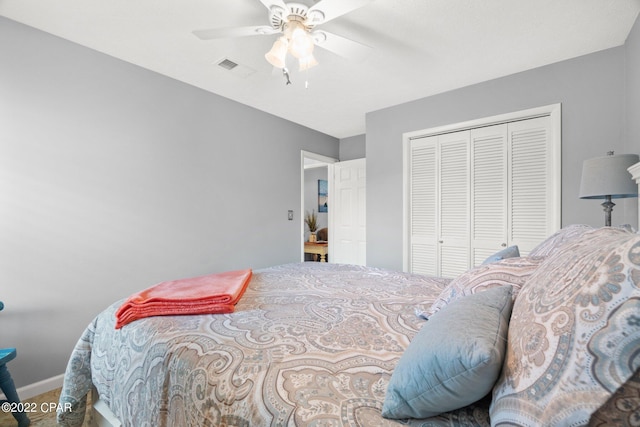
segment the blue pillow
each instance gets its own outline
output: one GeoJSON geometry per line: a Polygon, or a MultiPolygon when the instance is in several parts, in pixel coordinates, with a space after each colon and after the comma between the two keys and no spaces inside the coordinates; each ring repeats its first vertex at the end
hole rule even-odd
{"type": "Polygon", "coordinates": [[[513,303],[511,285],[505,285],[470,295],[454,301],[434,314],[416,335],[401,357],[392,375],[386,393],[382,411],[383,417],[396,419],[415,418],[426,418],[466,406],[481,399],[491,391],[500,374],[506,349],[508,326],[513,303]]]}
{"type": "Polygon", "coordinates": [[[502,260],[508,258],[516,257],[520,257],[519,249],[517,245],[512,246],[508,247],[497,252],[486,259],[482,263],[483,265],[488,264],[502,260]]]}

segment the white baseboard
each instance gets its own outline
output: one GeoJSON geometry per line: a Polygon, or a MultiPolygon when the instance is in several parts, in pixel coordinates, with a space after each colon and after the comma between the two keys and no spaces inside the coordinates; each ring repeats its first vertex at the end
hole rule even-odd
{"type": "MultiPolygon", "coordinates": [[[[60,375],[53,377],[25,386],[21,387],[17,389],[18,394],[21,400],[25,400],[39,395],[58,388],[62,387],[63,384],[64,374],[60,374],[60,375]]],[[[0,400],[6,399],[5,398],[4,394],[0,393],[0,400]]]]}

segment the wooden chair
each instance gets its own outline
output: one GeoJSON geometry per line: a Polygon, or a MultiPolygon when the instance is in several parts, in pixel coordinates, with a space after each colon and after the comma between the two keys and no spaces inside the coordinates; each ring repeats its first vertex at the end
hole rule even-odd
{"type": "MultiPolygon", "coordinates": [[[[16,348],[5,348],[0,350],[0,388],[5,396],[6,400],[0,401],[1,404],[7,402],[13,405],[10,409],[13,416],[18,423],[18,427],[28,427],[31,423],[25,412],[19,411],[17,409],[22,409],[20,405],[20,401],[13,381],[6,365],[10,361],[16,357],[17,353],[16,348]]],[[[4,309],[4,304],[0,301],[0,310],[4,309]]]]}
{"type": "Polygon", "coordinates": [[[317,241],[328,241],[328,228],[325,227],[317,231],[316,236],[317,234],[317,241]]]}

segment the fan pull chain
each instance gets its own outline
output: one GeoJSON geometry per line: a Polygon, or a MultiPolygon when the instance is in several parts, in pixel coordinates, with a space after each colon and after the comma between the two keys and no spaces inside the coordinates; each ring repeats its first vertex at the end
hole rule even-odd
{"type": "Polygon", "coordinates": [[[285,66],[283,69],[283,75],[285,79],[285,85],[290,85],[291,83],[289,73],[287,68],[285,66]]]}

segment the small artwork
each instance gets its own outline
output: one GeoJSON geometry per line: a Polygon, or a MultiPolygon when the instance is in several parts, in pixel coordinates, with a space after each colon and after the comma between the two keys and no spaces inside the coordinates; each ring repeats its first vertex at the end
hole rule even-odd
{"type": "Polygon", "coordinates": [[[324,213],[328,212],[328,180],[318,180],[318,212],[324,213]]]}

